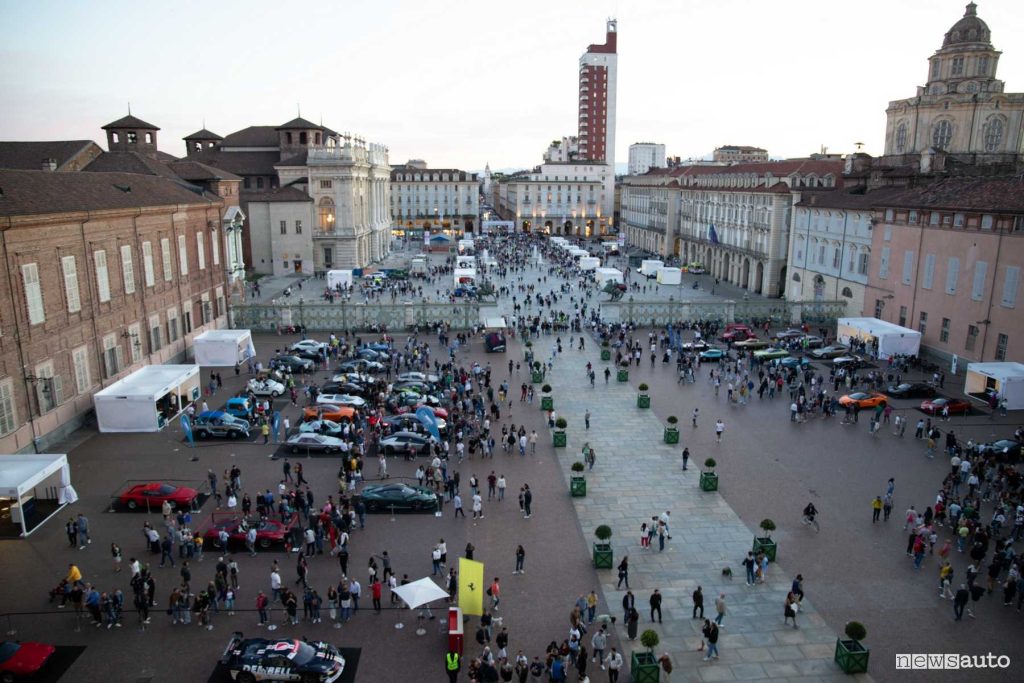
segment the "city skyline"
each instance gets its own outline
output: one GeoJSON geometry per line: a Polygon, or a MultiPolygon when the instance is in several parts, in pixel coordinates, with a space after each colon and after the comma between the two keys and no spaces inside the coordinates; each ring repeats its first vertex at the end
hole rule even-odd
{"type": "MultiPolygon", "coordinates": [[[[100,126],[131,111],[161,128],[160,149],[183,157],[182,137],[204,126],[222,136],[250,125],[277,125],[301,113],[306,118],[389,146],[392,165],[422,157],[431,165],[471,170],[533,167],[552,138],[577,134],[577,60],[588,44],[602,42],[607,17],[618,19],[620,64],[615,158],[624,161],[630,144],[643,139],[665,144],[669,155],[700,158],[722,144],[756,145],[777,157],[803,156],[825,147],[846,154],[862,141],[868,154],[881,154],[887,102],[912,96],[927,76],[927,59],[941,44],[943,32],[963,14],[965,2],[867,2],[850,11],[812,2],[792,2],[783,14],[773,6],[736,0],[717,3],[627,2],[595,8],[593,3],[520,3],[516,12],[495,16],[484,7],[454,0],[426,7],[394,0],[367,5],[323,8],[312,21],[288,7],[259,2],[254,5],[203,5],[202,21],[192,24],[194,13],[152,4],[109,3],[102,11],[61,1],[0,8],[5,25],[22,27],[4,42],[0,81],[8,97],[0,118],[0,140],[101,139],[100,126]],[[893,27],[907,27],[894,38],[893,27]]],[[[1003,51],[998,74],[1012,93],[1024,87],[1024,50],[1016,49],[1013,37],[1024,32],[1024,17],[1009,0],[981,1],[977,13],[992,27],[994,47],[1003,51]]]]}

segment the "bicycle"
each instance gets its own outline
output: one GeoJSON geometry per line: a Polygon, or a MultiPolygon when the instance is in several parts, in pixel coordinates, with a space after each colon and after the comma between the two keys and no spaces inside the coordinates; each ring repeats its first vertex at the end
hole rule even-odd
{"type": "Polygon", "coordinates": [[[806,525],[812,526],[816,532],[820,532],[820,526],[816,519],[817,518],[810,517],[806,515],[802,515],[802,523],[806,525]]]}

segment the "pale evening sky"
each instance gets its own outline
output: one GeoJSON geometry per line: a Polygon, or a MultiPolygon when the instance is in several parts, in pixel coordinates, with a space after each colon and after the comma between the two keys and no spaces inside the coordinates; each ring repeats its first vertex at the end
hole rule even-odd
{"type": "MultiPolygon", "coordinates": [[[[926,77],[927,59],[940,45],[945,31],[964,14],[965,0],[862,0],[858,2],[727,0],[525,0],[510,3],[473,0],[336,0],[314,3],[248,1],[5,1],[0,6],[3,41],[0,50],[0,140],[92,139],[106,145],[99,127],[125,114],[130,100],[133,114],[160,127],[160,149],[183,156],[183,137],[205,125],[222,136],[249,125],[277,125],[295,117],[298,103],[305,118],[388,145],[392,164],[420,157],[435,166],[477,169],[534,166],[551,139],[576,132],[577,59],[589,43],[603,43],[606,17],[616,16],[619,30],[617,161],[625,163],[629,143],[642,140],[665,143],[669,155],[700,157],[723,143],[766,147],[773,156],[802,156],[826,146],[833,152],[850,152],[857,141],[870,153],[881,153],[887,101],[913,96],[926,77]]],[[[1019,0],[979,0],[978,14],[992,29],[994,46],[1004,51],[997,74],[1012,92],[1024,92],[1024,13],[1019,0]]]]}

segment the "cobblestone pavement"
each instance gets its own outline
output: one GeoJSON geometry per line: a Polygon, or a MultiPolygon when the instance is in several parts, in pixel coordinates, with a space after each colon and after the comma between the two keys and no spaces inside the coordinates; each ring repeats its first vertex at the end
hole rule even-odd
{"type": "MultiPolygon", "coordinates": [[[[699,465],[695,462],[683,473],[679,447],[663,444],[661,421],[650,411],[637,409],[634,386],[616,381],[614,372],[608,387],[603,385],[602,365],[594,349],[583,352],[568,350],[560,356],[546,379],[554,388],[555,411],[569,422],[567,448],[558,455],[566,473],[586,442],[596,450],[596,468],[587,473],[587,496],[574,499],[576,512],[585,535],[601,524],[611,525],[616,565],[625,554],[630,558],[629,583],[642,616],[640,630],[653,627],[663,638],[659,650],[668,651],[684,680],[716,681],[811,678],[845,680],[832,661],[836,635],[814,608],[812,599],[802,601],[798,630],[783,624],[783,605],[793,576],[773,563],[766,585],[747,586],[741,561],[751,547],[754,534],[718,493],[701,491],[698,485],[699,465]],[[705,596],[705,615],[715,617],[714,598],[724,592],[728,609],[719,645],[721,659],[706,663],[698,651],[703,621],[692,618],[692,593],[699,583],[705,596]],[[648,551],[639,547],[640,525],[667,510],[671,511],[670,539],[661,553],[656,540],[648,551]],[[664,623],[651,625],[647,599],[655,588],[664,595],[664,623]],[[598,387],[592,388],[584,370],[587,361],[595,362],[598,387]],[[591,430],[585,430],[585,412],[591,412],[591,430]],[[724,567],[732,568],[731,580],[721,574],[724,567]]],[[[625,590],[617,588],[617,571],[601,571],[603,595],[609,605],[620,606],[625,590]]],[[[732,449],[727,438],[718,450],[726,454],[732,449]]],[[[626,640],[624,623],[617,624],[621,640],[626,640]]],[[[633,650],[643,650],[638,640],[627,644],[633,650]]]]}

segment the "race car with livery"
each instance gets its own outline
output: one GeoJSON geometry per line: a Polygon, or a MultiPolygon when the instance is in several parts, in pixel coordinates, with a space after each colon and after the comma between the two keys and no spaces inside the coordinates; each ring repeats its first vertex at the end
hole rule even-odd
{"type": "Polygon", "coordinates": [[[241,632],[235,632],[223,653],[220,661],[233,679],[242,683],[253,683],[257,681],[298,681],[302,683],[331,683],[339,679],[344,670],[345,660],[338,650],[330,643],[293,639],[266,640],[261,638],[245,639],[241,632]]]}

